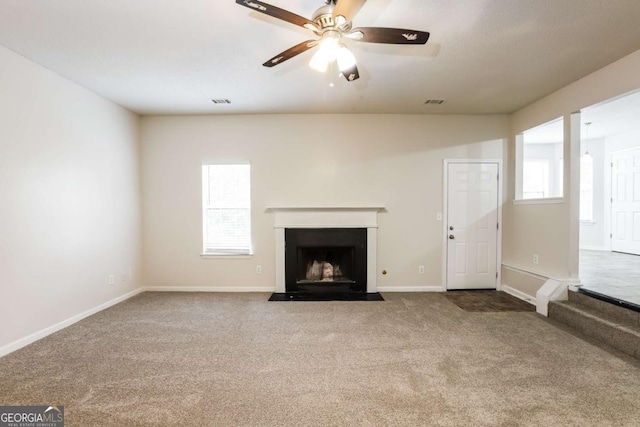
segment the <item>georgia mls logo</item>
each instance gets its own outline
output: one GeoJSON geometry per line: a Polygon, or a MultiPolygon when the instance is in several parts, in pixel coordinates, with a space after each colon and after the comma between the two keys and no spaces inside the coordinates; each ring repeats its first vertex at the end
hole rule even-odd
{"type": "Polygon", "coordinates": [[[0,427],[64,427],[64,406],[0,406],[0,427]]]}

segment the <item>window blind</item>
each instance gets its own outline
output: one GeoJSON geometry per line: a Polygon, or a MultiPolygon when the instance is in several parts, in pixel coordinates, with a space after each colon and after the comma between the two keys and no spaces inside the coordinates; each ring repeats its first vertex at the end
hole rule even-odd
{"type": "Polygon", "coordinates": [[[204,254],[236,255],[251,254],[251,219],[250,210],[251,206],[250,185],[250,165],[204,165],[202,169],[203,179],[203,226],[204,254]]]}

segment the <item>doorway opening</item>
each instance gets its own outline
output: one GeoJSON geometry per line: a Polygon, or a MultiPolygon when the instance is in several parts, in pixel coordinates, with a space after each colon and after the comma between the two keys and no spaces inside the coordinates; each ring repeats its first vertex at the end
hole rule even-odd
{"type": "Polygon", "coordinates": [[[640,91],[636,91],[584,109],[581,115],[581,129],[580,232],[579,275],[583,290],[597,297],[621,304],[640,308],[640,91]]]}

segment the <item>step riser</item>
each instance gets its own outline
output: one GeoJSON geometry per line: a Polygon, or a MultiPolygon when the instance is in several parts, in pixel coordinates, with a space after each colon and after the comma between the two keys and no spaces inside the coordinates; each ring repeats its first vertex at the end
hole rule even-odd
{"type": "Polygon", "coordinates": [[[606,344],[620,351],[636,358],[640,359],[640,336],[634,334],[590,316],[581,313],[559,303],[554,303],[549,305],[549,317],[567,325],[584,335],[593,338],[606,344]]]}
{"type": "Polygon", "coordinates": [[[576,292],[569,292],[569,301],[598,311],[604,313],[608,316],[621,322],[640,327],[640,313],[626,308],[617,306],[608,302],[600,300],[596,298],[576,292]]]}

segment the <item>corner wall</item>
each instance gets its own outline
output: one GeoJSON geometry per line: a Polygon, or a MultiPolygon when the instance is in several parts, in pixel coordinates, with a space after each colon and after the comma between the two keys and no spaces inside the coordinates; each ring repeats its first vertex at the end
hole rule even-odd
{"type": "Polygon", "coordinates": [[[141,227],[139,169],[139,120],[137,116],[67,80],[0,46],[0,192],[2,199],[0,216],[0,355],[33,341],[29,336],[47,330],[128,293],[140,287],[141,227]],[[108,286],[108,276],[115,275],[115,286],[108,286]]]}
{"type": "Polygon", "coordinates": [[[531,281],[524,277],[527,273],[564,280],[573,280],[576,273],[578,236],[570,230],[578,227],[577,200],[568,196],[579,187],[579,175],[576,168],[571,169],[571,164],[575,164],[576,140],[579,146],[579,134],[567,131],[571,127],[575,128],[576,122],[565,128],[566,148],[564,157],[565,167],[565,200],[559,204],[513,204],[515,189],[515,135],[536,126],[562,116],[567,120],[581,109],[640,88],[640,50],[534,103],[511,116],[511,132],[507,151],[509,180],[504,213],[504,254],[503,263],[510,269],[508,286],[523,292],[532,292],[531,281]],[[534,266],[532,259],[534,253],[540,254],[540,263],[534,266]],[[516,273],[513,268],[522,270],[523,274],[516,273]]]}

